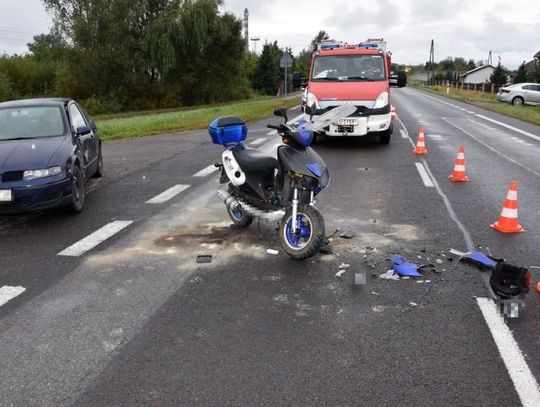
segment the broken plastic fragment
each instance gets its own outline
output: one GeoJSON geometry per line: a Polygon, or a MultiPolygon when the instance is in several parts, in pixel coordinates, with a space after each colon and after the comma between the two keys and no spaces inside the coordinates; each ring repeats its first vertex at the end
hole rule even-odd
{"type": "Polygon", "coordinates": [[[411,263],[407,262],[403,256],[397,255],[391,255],[391,261],[393,265],[393,269],[398,276],[421,277],[422,274],[418,272],[418,268],[416,264],[411,263]]]}
{"type": "Polygon", "coordinates": [[[391,280],[398,280],[400,279],[399,275],[395,274],[394,271],[395,270],[388,270],[387,272],[380,275],[379,276],[380,279],[391,280]]]}
{"type": "Polygon", "coordinates": [[[467,254],[466,252],[462,252],[454,249],[450,249],[449,251],[450,253],[461,257],[466,255],[467,254]]]}
{"type": "Polygon", "coordinates": [[[347,239],[350,239],[356,237],[356,233],[348,231],[349,232],[344,232],[339,235],[339,237],[347,239]]]}
{"type": "Polygon", "coordinates": [[[481,252],[473,252],[464,255],[461,259],[461,261],[474,264],[481,268],[485,267],[490,268],[496,268],[497,262],[481,252]]]}
{"type": "Polygon", "coordinates": [[[350,267],[350,265],[345,263],[341,263],[339,266],[340,269],[345,269],[350,267]]]}
{"type": "Polygon", "coordinates": [[[346,271],[347,270],[343,269],[339,271],[335,274],[335,277],[341,278],[341,277],[346,271]]]}
{"type": "Polygon", "coordinates": [[[268,249],[265,251],[269,254],[275,255],[279,254],[279,251],[274,249],[268,249]]]}

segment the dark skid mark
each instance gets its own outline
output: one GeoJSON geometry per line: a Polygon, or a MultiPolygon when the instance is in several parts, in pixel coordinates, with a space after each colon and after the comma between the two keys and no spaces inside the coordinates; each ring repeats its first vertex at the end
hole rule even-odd
{"type": "Polygon", "coordinates": [[[241,229],[235,228],[232,225],[228,227],[217,227],[205,225],[200,225],[202,226],[182,228],[173,233],[165,235],[155,240],[155,244],[158,246],[178,246],[196,243],[197,244],[212,244],[235,243],[239,242],[241,239],[241,229]]]}

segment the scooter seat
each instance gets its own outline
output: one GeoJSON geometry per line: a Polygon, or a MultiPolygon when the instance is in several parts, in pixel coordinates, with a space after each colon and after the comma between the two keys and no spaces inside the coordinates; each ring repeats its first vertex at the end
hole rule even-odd
{"type": "Polygon", "coordinates": [[[246,148],[242,150],[233,150],[233,154],[236,160],[242,169],[246,173],[250,172],[267,171],[272,169],[279,168],[279,162],[274,157],[266,155],[255,149],[246,148]]]}

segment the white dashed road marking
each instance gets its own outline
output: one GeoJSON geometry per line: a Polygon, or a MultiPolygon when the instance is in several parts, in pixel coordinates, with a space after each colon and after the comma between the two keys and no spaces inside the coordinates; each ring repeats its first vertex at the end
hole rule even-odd
{"type": "Polygon", "coordinates": [[[5,304],[12,299],[18,296],[27,290],[26,289],[26,288],[19,286],[2,286],[4,287],[0,287],[0,306],[4,305],[5,304]]]}
{"type": "Polygon", "coordinates": [[[434,185],[425,168],[423,164],[421,163],[415,163],[415,164],[420,175],[425,186],[433,188],[435,186],[434,185]]]}
{"type": "Polygon", "coordinates": [[[251,144],[249,145],[255,146],[263,143],[266,139],[264,138],[259,138],[255,140],[248,144],[251,144]]]}
{"type": "Polygon", "coordinates": [[[401,136],[403,139],[407,139],[408,137],[406,133],[403,129],[400,130],[401,136]]]}
{"type": "Polygon", "coordinates": [[[211,174],[217,170],[217,167],[216,167],[212,164],[193,175],[195,177],[205,177],[211,174]]]}
{"type": "Polygon", "coordinates": [[[58,253],[58,255],[63,256],[77,257],[87,252],[133,223],[133,221],[115,221],[106,225],[69,247],[58,253]]]}
{"type": "Polygon", "coordinates": [[[493,300],[486,298],[477,298],[477,302],[489,328],[502,358],[513,382],[522,404],[525,407],[535,407],[540,406],[540,389],[523,356],[523,355],[510,330],[503,320],[493,300]]]}
{"type": "Polygon", "coordinates": [[[145,202],[148,204],[160,204],[165,202],[171,199],[177,195],[190,187],[190,185],[184,185],[180,184],[172,187],[162,193],[147,201],[145,202]]]}

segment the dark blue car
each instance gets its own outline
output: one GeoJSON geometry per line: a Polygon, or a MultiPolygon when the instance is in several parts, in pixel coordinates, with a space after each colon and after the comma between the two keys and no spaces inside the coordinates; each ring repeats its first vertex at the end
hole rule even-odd
{"type": "Polygon", "coordinates": [[[61,206],[68,206],[75,212],[82,212],[85,201],[85,182],[92,177],[99,177],[103,175],[103,161],[101,151],[101,143],[96,125],[92,119],[80,105],[69,99],[31,99],[0,103],[0,214],[36,211],[61,206]]]}

